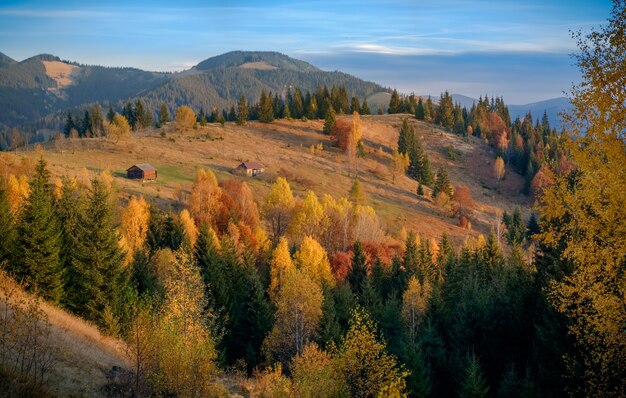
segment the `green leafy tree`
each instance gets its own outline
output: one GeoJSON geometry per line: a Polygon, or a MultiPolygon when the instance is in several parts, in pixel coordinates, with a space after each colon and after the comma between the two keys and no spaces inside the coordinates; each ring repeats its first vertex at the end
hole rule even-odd
{"type": "Polygon", "coordinates": [[[63,293],[63,270],[60,259],[60,232],[58,219],[54,211],[52,189],[49,182],[50,174],[46,167],[46,163],[43,159],[38,162],[30,182],[31,191],[23,211],[20,216],[17,226],[17,237],[15,245],[11,270],[18,280],[22,280],[31,291],[35,291],[46,299],[56,303],[61,301],[63,293]]]}

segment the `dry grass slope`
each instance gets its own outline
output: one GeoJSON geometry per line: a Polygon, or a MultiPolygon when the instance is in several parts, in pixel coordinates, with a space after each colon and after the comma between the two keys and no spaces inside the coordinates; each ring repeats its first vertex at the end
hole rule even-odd
{"type": "MultiPolygon", "coordinates": [[[[282,176],[288,178],[296,195],[303,197],[307,189],[312,189],[319,195],[346,196],[352,183],[345,155],[334,146],[330,137],[322,134],[322,121],[277,120],[270,124],[249,121],[245,126],[212,124],[182,133],[152,129],[136,133],[132,140],[116,144],[99,139],[87,139],[64,143],[62,149],[50,143],[43,153],[18,152],[18,156],[34,160],[41,156],[47,159],[54,175],[72,175],[84,179],[95,172],[110,170],[123,196],[142,194],[163,204],[173,204],[177,188],[189,189],[197,168],[212,168],[219,178],[242,178],[231,173],[241,161],[255,161],[263,164],[268,172],[258,178],[246,179],[258,201],[262,201],[275,177],[282,176]],[[125,179],[125,169],[136,163],[149,163],[160,169],[157,182],[145,183],[125,179]],[[324,150],[312,152],[309,147],[322,143],[324,150]]],[[[528,198],[519,193],[523,186],[523,179],[508,169],[504,181],[498,183],[492,171],[495,156],[490,148],[475,137],[465,138],[446,132],[430,124],[418,121],[408,115],[363,115],[363,139],[368,153],[365,159],[360,159],[356,168],[372,204],[382,218],[389,234],[396,236],[402,224],[426,237],[439,238],[444,231],[460,245],[468,235],[488,234],[497,212],[511,212],[516,204],[528,206],[528,198]],[[446,167],[453,185],[468,184],[477,205],[472,230],[458,228],[456,220],[443,215],[430,199],[417,197],[415,181],[403,176],[392,185],[390,170],[390,154],[396,146],[399,129],[405,116],[414,125],[429,155],[433,173],[441,166],[446,167]]],[[[20,162],[5,155],[5,163],[20,162]]]]}

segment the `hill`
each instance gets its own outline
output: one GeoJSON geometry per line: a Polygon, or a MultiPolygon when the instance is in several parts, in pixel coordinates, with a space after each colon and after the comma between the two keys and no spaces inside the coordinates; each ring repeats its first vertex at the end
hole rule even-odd
{"type": "MultiPolygon", "coordinates": [[[[245,94],[250,101],[257,102],[262,89],[284,95],[289,88],[299,87],[312,92],[318,86],[344,85],[350,95],[357,95],[362,98],[384,90],[381,86],[341,72],[325,72],[305,62],[274,52],[247,52],[237,51],[204,60],[190,70],[174,74],[150,72],[132,68],[112,68],[71,63],[52,55],[39,55],[17,63],[5,56],[0,57],[0,129],[32,123],[48,115],[96,102],[121,107],[128,99],[143,98],[154,111],[164,100],[172,110],[181,105],[191,105],[196,108],[210,109],[214,107],[221,109],[228,108],[238,100],[241,94],[245,94]]],[[[50,118],[46,126],[58,128],[63,117],[50,118]]]]}
{"type": "MultiPolygon", "coordinates": [[[[109,169],[124,195],[141,194],[154,199],[165,206],[178,205],[177,190],[189,191],[197,168],[212,168],[219,179],[241,179],[231,172],[242,161],[256,161],[266,166],[267,172],[259,178],[246,179],[259,203],[265,198],[270,186],[278,176],[286,177],[298,197],[303,197],[308,189],[312,189],[319,195],[330,194],[336,197],[346,196],[352,183],[352,177],[348,177],[346,156],[333,144],[329,136],[322,134],[323,121],[296,121],[278,120],[270,124],[249,121],[245,126],[210,124],[184,134],[167,132],[161,137],[161,130],[150,129],[140,132],[129,142],[116,145],[101,139],[83,139],[72,143],[65,141],[65,150],[59,153],[52,143],[43,154],[55,175],[71,174],[83,178],[86,171],[92,172],[109,169]],[[159,178],[155,183],[145,184],[125,179],[125,170],[135,163],[150,163],[158,168],[159,178]],[[324,151],[312,154],[309,147],[323,143],[324,151]]],[[[477,203],[473,230],[457,227],[457,220],[446,215],[429,199],[416,197],[416,182],[403,176],[392,185],[390,170],[390,153],[396,145],[400,126],[405,115],[374,115],[362,117],[365,144],[368,156],[358,164],[359,176],[374,208],[382,219],[386,230],[392,236],[397,236],[399,224],[419,232],[425,237],[439,238],[444,232],[451,236],[456,244],[461,244],[468,235],[488,234],[498,211],[511,212],[516,204],[528,204],[528,198],[520,193],[524,183],[520,176],[509,170],[499,186],[492,172],[494,153],[476,137],[465,139],[414,119],[408,119],[416,128],[428,152],[433,173],[442,165],[447,169],[453,184],[464,184],[469,187],[477,203]]],[[[41,155],[30,152],[17,152],[22,156],[33,159],[41,155]]]]}

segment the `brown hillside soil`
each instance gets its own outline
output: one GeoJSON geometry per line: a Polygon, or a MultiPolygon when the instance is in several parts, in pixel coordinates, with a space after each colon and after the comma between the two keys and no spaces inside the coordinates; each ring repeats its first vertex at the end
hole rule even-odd
{"type": "MultiPolygon", "coordinates": [[[[163,204],[176,204],[175,192],[177,188],[189,189],[197,168],[212,168],[219,179],[229,178],[244,179],[250,186],[259,202],[263,200],[275,178],[282,175],[288,179],[296,196],[303,197],[309,188],[320,195],[346,196],[354,178],[348,175],[348,159],[333,143],[331,137],[322,134],[323,121],[278,120],[271,123],[249,122],[244,126],[212,124],[182,133],[172,131],[170,125],[160,130],[151,129],[137,133],[127,142],[114,143],[101,139],[66,140],[62,145],[47,144],[44,153],[18,152],[18,156],[34,160],[41,156],[47,160],[54,175],[72,175],[86,180],[90,174],[107,169],[111,172],[123,196],[142,194],[163,204]],[[158,168],[158,181],[143,183],[125,178],[125,169],[136,163],[149,163],[158,168]],[[234,175],[231,170],[244,161],[261,162],[268,172],[256,178],[247,178],[234,175]],[[325,150],[311,153],[310,146],[322,143],[325,150]],[[166,131],[165,138],[159,134],[166,131]]],[[[363,116],[363,138],[367,152],[366,159],[359,159],[356,168],[372,205],[382,219],[389,234],[396,237],[403,224],[408,230],[415,230],[425,237],[439,238],[445,231],[459,245],[469,235],[488,234],[497,211],[512,211],[517,203],[527,207],[529,199],[519,193],[523,185],[523,179],[508,169],[504,180],[497,184],[492,168],[495,156],[488,146],[475,137],[465,138],[446,132],[430,124],[418,121],[408,115],[363,116]],[[426,198],[416,197],[417,183],[405,176],[399,177],[394,185],[391,181],[390,154],[396,146],[399,130],[404,116],[414,125],[428,153],[433,173],[442,165],[446,167],[453,185],[465,184],[469,187],[476,202],[476,210],[471,230],[460,228],[456,219],[444,215],[429,198],[430,190],[426,188],[426,198]],[[453,160],[447,153],[453,153],[453,160]]],[[[17,165],[21,162],[5,154],[4,163],[17,165]]],[[[0,157],[0,171],[4,174],[2,162],[0,157]]]]}

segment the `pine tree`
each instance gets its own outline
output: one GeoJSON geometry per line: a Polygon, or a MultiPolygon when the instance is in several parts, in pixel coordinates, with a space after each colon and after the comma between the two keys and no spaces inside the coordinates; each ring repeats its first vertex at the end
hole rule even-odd
{"type": "Polygon", "coordinates": [[[109,106],[108,112],[106,117],[109,122],[112,122],[114,117],[116,113],[113,108],[112,106],[109,106]]]}
{"type": "Polygon", "coordinates": [[[329,135],[332,133],[336,123],[336,115],[334,110],[332,106],[329,106],[328,109],[325,119],[323,130],[323,133],[329,135]]]}
{"type": "Polygon", "coordinates": [[[437,172],[434,185],[432,195],[435,199],[439,194],[443,192],[450,198],[452,197],[452,190],[447,172],[442,166],[437,172]]]}
{"type": "Polygon", "coordinates": [[[293,118],[298,119],[302,118],[304,115],[304,104],[301,91],[299,87],[296,87],[295,92],[293,98],[293,103],[291,109],[291,111],[293,118]]]}
{"type": "Polygon", "coordinates": [[[317,119],[319,113],[317,101],[315,96],[311,96],[307,92],[307,96],[310,96],[310,101],[308,103],[307,108],[307,112],[306,117],[311,120],[317,119]]]}
{"type": "Polygon", "coordinates": [[[401,113],[403,110],[403,104],[401,99],[396,89],[394,89],[391,96],[388,111],[389,114],[401,113]]]}
{"type": "Polygon", "coordinates": [[[162,102],[160,109],[159,116],[159,123],[160,125],[164,125],[170,121],[169,113],[167,105],[165,102],[162,102]]]}
{"type": "Polygon", "coordinates": [[[415,116],[416,114],[416,119],[420,120],[424,120],[425,118],[425,111],[423,102],[421,97],[419,97],[416,109],[416,111],[415,116]]]}
{"type": "Polygon", "coordinates": [[[361,108],[361,114],[364,115],[370,115],[371,113],[368,103],[366,98],[364,98],[361,108]]]}
{"type": "Polygon", "coordinates": [[[74,121],[70,112],[68,111],[64,128],[64,134],[66,138],[70,137],[71,130],[76,128],[76,125],[74,121]]]}
{"type": "Polygon", "coordinates": [[[459,398],[483,398],[487,396],[489,391],[489,387],[487,384],[482,372],[478,358],[474,355],[468,358],[468,360],[465,369],[465,373],[461,382],[461,385],[459,389],[459,398]]]}
{"type": "Polygon", "coordinates": [[[353,246],[352,263],[347,279],[354,295],[360,297],[363,292],[364,285],[367,278],[367,270],[365,253],[361,241],[356,241],[353,246]]]}
{"type": "Polygon", "coordinates": [[[22,280],[31,291],[35,291],[46,299],[54,303],[59,303],[63,294],[63,269],[61,265],[59,254],[60,250],[60,233],[58,219],[54,211],[52,189],[49,183],[50,174],[46,167],[46,162],[42,159],[38,163],[30,183],[31,192],[17,225],[17,236],[13,258],[12,267],[13,273],[18,280],[22,280]]]}
{"type": "MultiPolygon", "coordinates": [[[[274,115],[271,97],[263,90],[261,93],[259,115],[259,119],[261,122],[268,123],[272,122],[274,119],[274,115]]],[[[296,117],[295,111],[293,116],[296,117]]]]}
{"type": "Polygon", "coordinates": [[[82,190],[77,184],[75,180],[65,180],[61,192],[61,196],[57,203],[57,213],[60,221],[61,231],[61,238],[60,257],[63,268],[66,270],[65,277],[65,292],[63,304],[67,308],[74,312],[79,311],[75,304],[81,301],[79,298],[84,293],[78,288],[79,284],[80,275],[73,266],[73,261],[77,254],[77,249],[82,238],[80,234],[79,223],[84,214],[84,196],[82,190]]]}
{"type": "Polygon", "coordinates": [[[416,194],[419,196],[424,196],[424,190],[422,185],[421,182],[419,182],[417,187],[416,194]]]}
{"type": "Polygon", "coordinates": [[[348,194],[348,199],[356,205],[367,205],[367,196],[358,178],[357,177],[354,181],[348,194]]]}
{"type": "Polygon", "coordinates": [[[428,157],[426,153],[423,149],[419,137],[415,136],[413,143],[408,152],[409,156],[409,165],[407,171],[407,173],[410,177],[427,186],[431,186],[433,182],[433,177],[428,157]]]}
{"type": "Polygon", "coordinates": [[[353,96],[351,101],[350,112],[351,114],[355,112],[361,114],[361,110],[359,98],[357,96],[353,96]]]}
{"type": "Polygon", "coordinates": [[[125,287],[124,262],[124,253],[119,247],[120,236],[115,226],[115,209],[108,186],[99,176],[92,180],[91,193],[87,210],[79,225],[81,239],[78,243],[77,252],[72,264],[79,276],[77,286],[71,287],[77,292],[82,292],[79,303],[75,303],[78,313],[101,326],[107,326],[103,315],[110,310],[115,315],[119,314],[121,305],[120,298],[125,287]]]}
{"type": "Polygon", "coordinates": [[[413,146],[415,142],[415,131],[413,127],[409,124],[407,119],[403,119],[403,123],[398,137],[398,152],[401,154],[405,154],[409,153],[413,146]]]}

